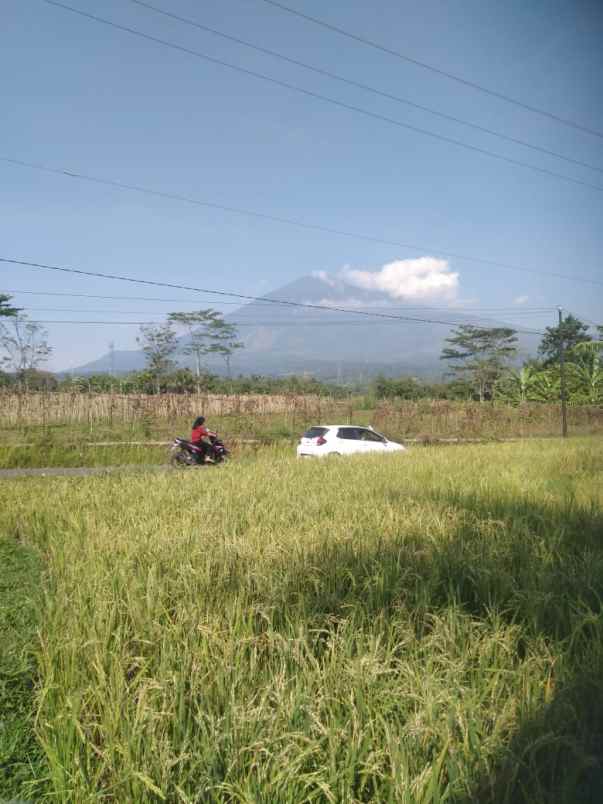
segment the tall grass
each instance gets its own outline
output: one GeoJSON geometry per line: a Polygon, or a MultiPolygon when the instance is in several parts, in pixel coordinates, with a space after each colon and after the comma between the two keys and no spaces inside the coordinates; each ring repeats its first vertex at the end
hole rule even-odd
{"type": "Polygon", "coordinates": [[[237,395],[199,394],[164,394],[158,395],[130,394],[42,392],[1,392],[0,426],[28,424],[111,422],[126,422],[144,420],[145,416],[162,419],[194,418],[201,409],[205,415],[218,416],[254,414],[258,415],[288,412],[297,412],[319,417],[325,407],[331,410],[345,409],[347,403],[312,395],[237,395]]]}
{"type": "Polygon", "coordinates": [[[1,532],[35,546],[47,563],[46,599],[40,633],[37,735],[50,767],[50,781],[37,792],[61,801],[210,802],[554,802],[598,801],[603,723],[603,517],[603,453],[600,440],[420,450],[382,460],[366,458],[300,464],[276,448],[211,472],[145,477],[14,481],[2,487],[7,504],[0,511],[1,532]]]}
{"type": "Polygon", "coordinates": [[[35,674],[34,643],[38,620],[41,575],[42,567],[40,558],[32,549],[0,536],[0,800],[14,800],[27,798],[34,779],[44,776],[45,771],[42,750],[35,738],[33,725],[35,715],[34,678],[35,674]]]}
{"type": "MultiPolygon", "coordinates": [[[[367,409],[368,398],[358,397],[342,400],[309,395],[236,395],[186,394],[139,395],[64,393],[5,393],[0,393],[0,431],[33,427],[46,428],[64,425],[95,430],[127,427],[150,434],[176,422],[190,422],[201,412],[212,420],[225,423],[225,432],[253,434],[277,426],[288,434],[299,435],[299,431],[312,424],[368,420],[397,437],[476,437],[493,438],[556,435],[560,432],[560,412],[558,404],[526,403],[517,406],[499,403],[481,403],[421,400],[416,402],[399,400],[379,402],[373,409],[367,409]]],[[[595,406],[570,406],[568,413],[570,430],[576,434],[603,433],[603,408],[595,406]]]]}

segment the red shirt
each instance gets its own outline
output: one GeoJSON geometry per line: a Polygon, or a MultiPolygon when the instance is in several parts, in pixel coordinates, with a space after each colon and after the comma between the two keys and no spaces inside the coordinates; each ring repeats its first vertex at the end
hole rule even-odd
{"type": "Polygon", "coordinates": [[[199,425],[199,426],[192,429],[191,438],[191,443],[196,443],[200,442],[202,438],[211,436],[212,435],[216,435],[210,431],[203,425],[199,425]]]}

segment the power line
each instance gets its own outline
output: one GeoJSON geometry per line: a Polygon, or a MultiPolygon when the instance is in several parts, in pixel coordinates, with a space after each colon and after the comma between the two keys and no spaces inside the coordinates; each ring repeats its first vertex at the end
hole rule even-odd
{"type": "Polygon", "coordinates": [[[370,312],[358,309],[299,302],[289,300],[260,297],[228,291],[199,288],[175,283],[170,283],[153,280],[146,280],[114,274],[87,271],[69,267],[49,265],[4,257],[0,257],[0,262],[39,269],[119,281],[150,286],[176,289],[215,295],[222,297],[231,297],[249,301],[262,301],[283,306],[332,312],[344,312],[354,315],[393,320],[450,326],[450,322],[413,316],[404,316],[374,311],[370,312]]]}
{"type": "MultiPolygon", "coordinates": [[[[3,292],[10,294],[20,294],[63,297],[88,298],[100,300],[135,301],[150,301],[160,303],[176,303],[192,305],[191,299],[161,299],[153,297],[109,296],[91,294],[60,292],[20,290],[4,290],[3,292]]],[[[236,305],[240,306],[241,302],[227,301],[220,301],[220,305],[236,305]]],[[[213,301],[213,299],[208,299],[203,301],[213,301]]]]}
{"type": "Polygon", "coordinates": [[[104,179],[65,168],[54,168],[46,165],[4,156],[0,156],[0,161],[9,164],[120,189],[197,206],[255,218],[292,226],[306,230],[316,231],[399,248],[429,252],[433,255],[469,261],[501,269],[598,285],[603,285],[603,281],[583,277],[571,276],[553,272],[539,271],[485,258],[473,257],[429,246],[405,243],[386,239],[360,233],[341,230],[292,218],[288,218],[245,208],[230,206],[187,196],[108,179],[104,179]]]}
{"type": "Polygon", "coordinates": [[[86,18],[174,50],[187,54],[309,97],[315,98],[343,109],[439,140],[473,152],[482,154],[503,162],[602,192],[603,186],[579,179],[528,163],[428,130],[321,94],[250,69],[239,66],[172,42],[159,38],[130,27],[122,25],[54,0],[41,0],[46,4],[58,7],[86,18]]]}
{"type": "MultiPolygon", "coordinates": [[[[477,313],[481,312],[498,313],[509,315],[516,315],[547,314],[558,309],[554,307],[523,308],[509,307],[450,307],[419,305],[394,305],[384,304],[383,306],[390,310],[421,310],[440,311],[454,313],[477,313]]],[[[172,299],[152,297],[128,296],[112,296],[66,292],[39,291],[6,289],[2,291],[8,294],[21,294],[60,297],[89,298],[100,300],[133,301],[148,301],[160,303],[182,303],[194,305],[190,298],[184,299],[172,299]]],[[[221,305],[240,305],[240,302],[228,301],[220,301],[221,305]]],[[[258,302],[270,303],[264,297],[258,297],[258,302]]],[[[369,308],[375,305],[365,305],[364,309],[369,308]]]]}
{"type": "Polygon", "coordinates": [[[459,76],[427,63],[414,58],[362,36],[353,33],[333,24],[285,5],[277,0],[264,0],[262,1],[285,12],[311,22],[367,46],[393,56],[407,62],[445,77],[461,84],[539,115],[544,116],[556,122],[590,134],[598,137],[603,138],[603,132],[591,128],[514,98],[498,91],[459,76]]]}
{"type": "MultiPolygon", "coordinates": [[[[392,323],[398,323],[398,321],[350,321],[315,319],[308,319],[298,320],[284,319],[272,321],[248,320],[234,314],[229,321],[237,327],[245,327],[266,326],[277,327],[288,326],[299,327],[357,325],[382,325],[392,323]]],[[[135,311],[129,310],[96,309],[50,308],[28,307],[24,311],[29,312],[73,313],[100,314],[110,313],[114,315],[150,315],[165,316],[165,312],[149,310],[139,310],[135,311]]],[[[474,314],[471,318],[475,321],[494,321],[490,316],[474,314]]],[[[455,324],[459,322],[459,313],[450,313],[450,324],[455,324]]]]}
{"type": "MultiPolygon", "coordinates": [[[[152,326],[161,323],[156,320],[122,321],[116,320],[109,321],[105,320],[65,320],[47,319],[49,320],[31,319],[32,323],[48,325],[48,324],[77,325],[117,325],[140,326],[152,326]]],[[[406,323],[398,321],[378,322],[330,322],[313,322],[316,327],[343,326],[361,326],[380,325],[378,326],[406,323]]],[[[261,322],[257,326],[272,327],[281,327],[285,326],[298,327],[308,327],[306,323],[261,322]]],[[[541,331],[530,329],[519,330],[519,329],[512,330],[518,334],[533,335],[545,335],[541,331]]],[[[424,323],[433,323],[442,324],[451,327],[457,326],[460,322],[450,321],[452,322],[421,322],[424,323]]],[[[255,326],[257,324],[236,324],[237,327],[255,326]]],[[[404,334],[410,334],[407,330],[404,334]]]]}
{"type": "Polygon", "coordinates": [[[129,0],[134,4],[203,31],[307,70],[387,99],[409,106],[450,121],[472,128],[476,130],[568,162],[583,167],[603,173],[603,168],[572,158],[546,148],[468,121],[387,92],[374,87],[291,57],[279,52],[255,44],[193,20],[163,9],[142,0],[129,0]]]}
{"type": "MultiPolygon", "coordinates": [[[[541,308],[523,308],[519,309],[516,307],[492,308],[486,307],[458,307],[454,306],[450,307],[435,307],[421,306],[413,309],[436,310],[444,310],[451,313],[458,312],[470,312],[478,313],[482,312],[512,315],[548,314],[556,309],[555,307],[541,308]]],[[[393,309],[410,309],[409,305],[398,306],[388,305],[393,309]]]]}
{"type": "Polygon", "coordinates": [[[149,315],[164,316],[167,314],[163,311],[143,310],[138,310],[134,311],[130,310],[98,309],[87,309],[83,310],[82,308],[77,309],[69,308],[50,308],[26,307],[24,311],[31,312],[50,312],[54,313],[61,312],[77,313],[96,314],[103,314],[110,313],[113,315],[149,315]]]}
{"type": "Polygon", "coordinates": [[[122,321],[82,320],[61,320],[49,319],[51,320],[32,319],[31,323],[38,324],[42,324],[46,325],[51,324],[74,325],[118,325],[139,326],[154,325],[158,323],[157,321],[122,321]]]}

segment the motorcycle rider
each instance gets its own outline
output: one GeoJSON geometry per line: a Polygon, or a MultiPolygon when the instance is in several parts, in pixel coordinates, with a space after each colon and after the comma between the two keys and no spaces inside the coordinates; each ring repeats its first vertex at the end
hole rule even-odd
{"type": "Polygon", "coordinates": [[[205,427],[205,417],[199,415],[193,423],[190,442],[195,446],[201,449],[204,461],[210,462],[214,463],[213,448],[211,437],[217,436],[205,427]]]}

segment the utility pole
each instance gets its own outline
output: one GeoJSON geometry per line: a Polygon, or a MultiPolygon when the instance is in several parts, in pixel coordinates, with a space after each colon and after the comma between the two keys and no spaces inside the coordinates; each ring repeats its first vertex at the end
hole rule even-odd
{"type": "Polygon", "coordinates": [[[567,422],[566,399],[565,374],[565,351],[564,338],[562,329],[563,319],[562,308],[558,307],[559,325],[559,350],[560,372],[560,387],[561,405],[562,427],[562,437],[567,438],[567,422]]]}

